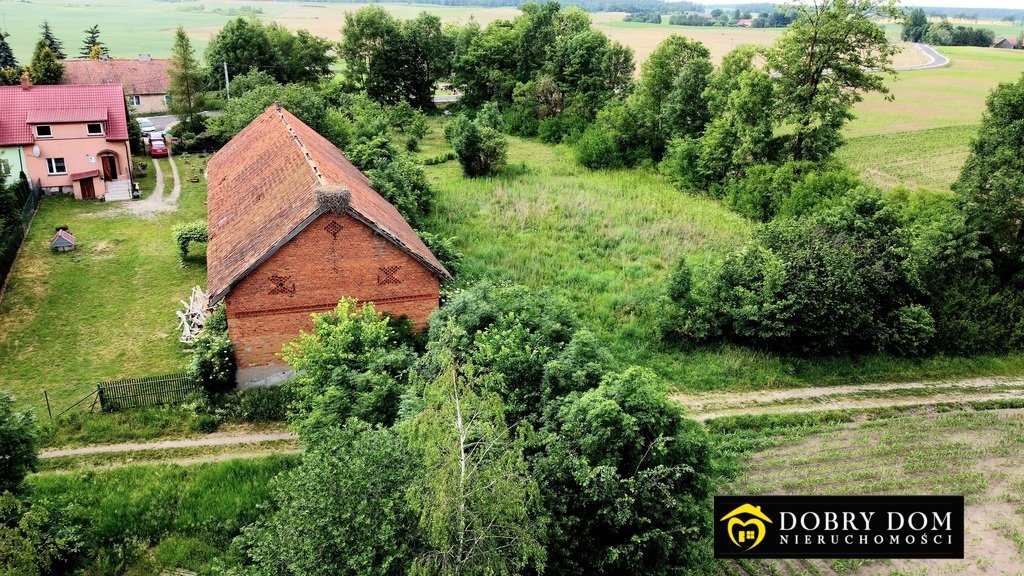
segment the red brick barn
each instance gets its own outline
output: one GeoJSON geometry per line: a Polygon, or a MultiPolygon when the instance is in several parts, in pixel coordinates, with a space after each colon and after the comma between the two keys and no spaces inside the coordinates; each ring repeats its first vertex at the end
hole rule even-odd
{"type": "Polygon", "coordinates": [[[379,311],[410,318],[421,329],[438,304],[440,281],[451,277],[398,211],[372,188],[367,178],[334,146],[286,110],[274,104],[211,158],[208,164],[208,290],[213,304],[225,299],[230,339],[234,342],[242,382],[258,380],[281,370],[279,354],[283,345],[312,327],[311,313],[332,310],[342,297],[352,297],[361,302],[374,302],[379,311]]]}

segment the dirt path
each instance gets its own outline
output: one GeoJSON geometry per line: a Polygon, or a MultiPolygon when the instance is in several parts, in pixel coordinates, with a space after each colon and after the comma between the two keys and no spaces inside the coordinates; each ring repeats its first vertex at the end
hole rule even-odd
{"type": "MultiPolygon", "coordinates": [[[[172,440],[142,443],[127,443],[68,448],[49,449],[41,452],[39,456],[43,459],[60,457],[125,452],[201,447],[226,446],[241,444],[256,444],[266,442],[297,439],[292,432],[268,432],[241,434],[212,434],[199,438],[172,440]]],[[[233,456],[231,453],[220,455],[211,455],[208,457],[221,456],[225,458],[233,456]]]]}
{"type": "Polygon", "coordinates": [[[701,394],[677,394],[672,398],[684,405],[692,416],[699,420],[707,420],[724,416],[751,414],[793,413],[848,409],[866,409],[875,407],[929,405],[976,401],[1024,399],[1024,378],[979,378],[967,380],[915,383],[872,384],[844,386],[787,389],[737,393],[721,392],[701,394]]]}
{"type": "Polygon", "coordinates": [[[169,155],[166,159],[170,166],[173,179],[172,189],[170,195],[164,196],[164,174],[159,162],[155,159],[151,159],[155,174],[155,184],[153,192],[146,199],[119,203],[117,206],[105,211],[96,214],[108,217],[127,215],[132,215],[150,219],[158,213],[177,210],[177,202],[180,196],[181,188],[181,183],[178,169],[173,156],[169,155]]]}

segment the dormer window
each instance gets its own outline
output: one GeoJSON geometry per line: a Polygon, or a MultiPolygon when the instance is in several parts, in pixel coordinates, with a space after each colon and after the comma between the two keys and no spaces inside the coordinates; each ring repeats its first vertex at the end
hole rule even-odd
{"type": "Polygon", "coordinates": [[[96,135],[103,135],[103,127],[101,123],[87,123],[87,134],[91,136],[96,135]]]}
{"type": "Polygon", "coordinates": [[[48,138],[52,137],[52,133],[51,126],[47,125],[36,125],[35,130],[36,136],[40,138],[48,138]]]}

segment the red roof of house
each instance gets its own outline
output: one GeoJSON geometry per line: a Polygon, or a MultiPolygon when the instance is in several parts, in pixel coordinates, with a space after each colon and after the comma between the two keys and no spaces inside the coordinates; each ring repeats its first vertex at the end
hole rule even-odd
{"type": "Polygon", "coordinates": [[[997,39],[993,42],[992,46],[998,45],[1005,41],[1012,47],[1016,48],[1017,44],[1015,39],[1007,37],[1002,37],[997,39]]]}
{"type": "Polygon", "coordinates": [[[61,61],[65,68],[61,84],[123,84],[125,94],[133,95],[168,94],[169,80],[168,71],[170,63],[169,59],[142,60],[134,59],[73,59],[61,61]]]}
{"type": "Polygon", "coordinates": [[[333,145],[285,109],[271,105],[208,161],[208,233],[207,256],[208,290],[212,302],[218,302],[235,285],[321,214],[330,209],[320,197],[348,193],[347,213],[370,226],[443,279],[451,275],[431,252],[394,206],[376,192],[366,177],[333,145]]]}
{"type": "MultiPolygon", "coordinates": [[[[106,111],[105,118],[107,122],[105,138],[109,141],[123,141],[128,139],[127,118],[123,92],[121,85],[59,85],[35,86],[25,89],[20,86],[0,86],[0,146],[33,144],[35,138],[28,119],[45,117],[56,118],[72,118],[92,115],[101,108],[106,111]]],[[[87,120],[62,120],[72,122],[87,120]]]]}
{"type": "Polygon", "coordinates": [[[26,124],[50,124],[88,122],[102,122],[107,121],[108,116],[108,112],[106,108],[59,108],[55,109],[33,109],[29,111],[26,120],[26,124]]]}

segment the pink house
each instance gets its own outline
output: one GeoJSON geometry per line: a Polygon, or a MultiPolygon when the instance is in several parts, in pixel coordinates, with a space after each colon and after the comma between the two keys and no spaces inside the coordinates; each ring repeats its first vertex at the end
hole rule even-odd
{"type": "Polygon", "coordinates": [[[6,163],[15,177],[22,170],[31,181],[49,192],[72,193],[79,199],[104,198],[108,200],[131,199],[131,154],[128,139],[127,113],[122,86],[117,84],[32,86],[25,77],[20,86],[0,87],[0,160],[6,163]]]}

